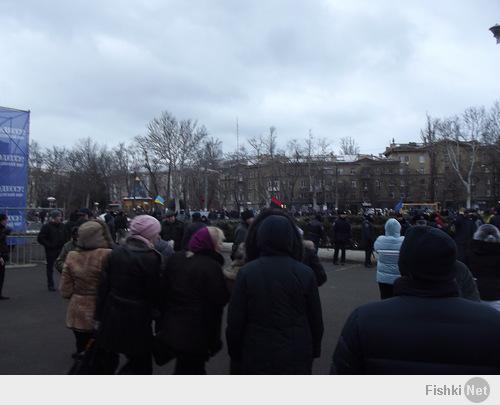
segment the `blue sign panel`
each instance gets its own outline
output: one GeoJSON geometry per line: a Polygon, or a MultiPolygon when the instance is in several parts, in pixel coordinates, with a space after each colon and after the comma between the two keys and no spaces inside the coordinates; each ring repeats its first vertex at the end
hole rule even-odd
{"type": "Polygon", "coordinates": [[[30,112],[0,107],[0,211],[8,214],[8,226],[15,232],[24,232],[26,229],[26,222],[25,213],[27,194],[28,159],[29,145],[29,128],[30,112]]]}

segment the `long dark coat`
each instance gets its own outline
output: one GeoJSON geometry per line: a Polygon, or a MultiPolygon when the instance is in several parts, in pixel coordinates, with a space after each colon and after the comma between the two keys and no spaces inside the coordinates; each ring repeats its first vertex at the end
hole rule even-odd
{"type": "Polygon", "coordinates": [[[135,239],[128,238],[125,246],[121,246],[112,251],[107,264],[103,269],[99,288],[96,315],[97,320],[100,324],[98,338],[99,346],[116,353],[123,353],[130,356],[134,356],[151,352],[152,340],[152,323],[154,314],[158,312],[160,296],[161,255],[143,242],[135,239]]]}
{"type": "MultiPolygon", "coordinates": [[[[313,358],[320,356],[323,328],[321,306],[316,279],[310,268],[291,257],[292,253],[293,239],[296,233],[287,218],[274,215],[265,219],[260,225],[257,232],[257,247],[260,257],[248,263],[240,269],[232,294],[228,312],[228,325],[226,333],[229,353],[234,364],[238,364],[238,372],[245,374],[311,374],[313,358]]],[[[247,238],[247,243],[252,244],[253,238],[247,238]]]]}
{"type": "Polygon", "coordinates": [[[224,259],[220,254],[213,251],[203,251],[188,257],[185,252],[179,252],[170,258],[163,274],[162,287],[163,313],[160,331],[161,341],[177,354],[205,356],[207,359],[218,351],[222,347],[221,334],[221,326],[224,307],[229,300],[229,296],[222,270],[224,259]]]}

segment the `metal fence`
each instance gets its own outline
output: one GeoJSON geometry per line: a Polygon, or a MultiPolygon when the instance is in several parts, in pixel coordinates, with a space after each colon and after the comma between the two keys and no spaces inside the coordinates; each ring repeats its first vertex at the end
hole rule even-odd
{"type": "Polygon", "coordinates": [[[45,252],[43,247],[37,241],[37,234],[23,234],[17,235],[7,236],[7,242],[9,249],[9,262],[6,264],[15,265],[24,265],[41,263],[45,263],[45,252]]]}

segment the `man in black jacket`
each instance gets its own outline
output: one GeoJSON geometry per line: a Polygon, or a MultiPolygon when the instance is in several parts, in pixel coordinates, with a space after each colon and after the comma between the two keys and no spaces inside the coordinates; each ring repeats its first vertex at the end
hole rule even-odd
{"type": "Polygon", "coordinates": [[[235,231],[234,238],[231,255],[231,259],[234,260],[234,256],[237,250],[239,245],[245,241],[249,226],[250,226],[254,219],[254,214],[252,210],[246,210],[241,213],[241,223],[237,227],[235,231]]]}
{"type": "Polygon", "coordinates": [[[335,222],[332,228],[332,236],[334,243],[335,248],[334,253],[333,260],[333,264],[336,265],[338,264],[338,260],[339,250],[341,251],[341,259],[340,264],[344,266],[346,259],[346,248],[348,243],[351,238],[351,226],[347,220],[345,214],[345,212],[341,212],[339,218],[335,222]]]}
{"type": "Polygon", "coordinates": [[[9,258],[9,248],[7,244],[7,237],[10,233],[10,229],[7,226],[7,215],[2,213],[0,216],[0,300],[6,300],[10,298],[2,295],[3,284],[4,284],[6,262],[8,262],[9,258]]]}
{"type": "Polygon", "coordinates": [[[317,214],[314,219],[310,221],[306,228],[305,236],[307,240],[314,242],[316,254],[318,251],[320,243],[325,237],[325,233],[321,215],[317,214]]]}
{"type": "Polygon", "coordinates": [[[373,215],[366,215],[364,220],[362,223],[362,244],[364,248],[365,254],[365,260],[364,264],[367,268],[372,267],[371,258],[373,251],[373,247],[376,237],[373,225],[373,215]]]}
{"type": "Polygon", "coordinates": [[[46,266],[47,286],[49,291],[55,291],[53,276],[53,270],[55,262],[60,252],[66,241],[66,235],[64,227],[62,223],[62,213],[56,209],[50,212],[50,218],[49,222],[43,225],[37,238],[38,242],[45,248],[47,267],[46,266]]]}
{"type": "Polygon", "coordinates": [[[489,223],[490,224],[496,226],[500,231],[500,205],[497,205],[495,209],[495,215],[490,218],[489,223]]]}
{"type": "Polygon", "coordinates": [[[394,287],[395,297],[379,302],[361,306],[352,313],[345,324],[333,357],[331,372],[339,374],[468,374],[472,375],[495,374],[500,373],[500,347],[497,340],[500,335],[500,313],[483,304],[460,298],[456,281],[456,244],[444,231],[426,226],[415,226],[408,231],[400,250],[399,267],[402,277],[396,280],[394,287]]]}
{"type": "Polygon", "coordinates": [[[167,241],[171,240],[175,243],[173,247],[176,252],[182,250],[182,242],[184,234],[184,223],[178,220],[175,212],[171,210],[167,210],[164,220],[162,222],[161,232],[160,235],[162,239],[167,241]]]}
{"type": "Polygon", "coordinates": [[[194,212],[191,217],[192,221],[189,225],[185,228],[182,240],[182,250],[187,250],[189,242],[192,236],[200,229],[208,225],[202,221],[201,214],[198,212],[194,212]]]}

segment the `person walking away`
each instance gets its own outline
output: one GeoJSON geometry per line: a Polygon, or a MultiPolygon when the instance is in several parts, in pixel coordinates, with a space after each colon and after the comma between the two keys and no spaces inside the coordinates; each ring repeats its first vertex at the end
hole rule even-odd
{"type": "Polygon", "coordinates": [[[128,229],[128,219],[126,214],[121,210],[117,213],[117,214],[114,221],[115,225],[116,233],[116,238],[115,242],[119,244],[121,240],[126,238],[126,236],[128,229]]]}
{"type": "Polygon", "coordinates": [[[477,230],[471,243],[471,247],[467,257],[466,263],[469,267],[473,275],[476,279],[480,297],[483,302],[500,311],[500,232],[493,224],[484,224],[477,230]]]}
{"type": "Polygon", "coordinates": [[[184,232],[184,223],[178,220],[175,212],[171,210],[167,210],[164,220],[162,221],[161,238],[166,241],[173,241],[173,248],[175,252],[181,251],[184,232]]]}
{"type": "Polygon", "coordinates": [[[497,205],[495,209],[495,213],[489,220],[489,224],[496,226],[498,230],[499,229],[500,231],[500,205],[497,205]]]}
{"type": "Polygon", "coordinates": [[[116,241],[116,233],[115,220],[115,216],[113,211],[110,207],[110,210],[109,208],[104,216],[104,220],[106,224],[108,227],[109,232],[113,241],[116,241]]]}
{"type": "Polygon", "coordinates": [[[380,294],[381,299],[391,298],[393,295],[393,285],[396,279],[400,277],[399,267],[398,269],[399,252],[402,242],[403,244],[404,237],[400,235],[401,227],[400,223],[395,218],[390,218],[385,225],[385,235],[382,235],[377,238],[374,244],[374,249],[378,256],[377,263],[377,274],[376,278],[379,286],[380,294]]]}
{"type": "Polygon", "coordinates": [[[54,210],[50,212],[50,217],[49,222],[43,225],[37,238],[38,243],[44,246],[46,255],[46,267],[47,287],[49,291],[56,291],[55,287],[54,287],[53,272],[55,262],[60,253],[62,248],[66,242],[66,235],[64,227],[62,223],[62,213],[58,210],[54,210]]]}
{"type": "Polygon", "coordinates": [[[241,222],[237,227],[235,231],[231,254],[231,259],[234,260],[237,249],[240,244],[245,242],[245,241],[249,226],[251,225],[254,220],[254,214],[252,210],[246,210],[241,213],[241,222]]]}
{"type": "Polygon", "coordinates": [[[335,250],[334,251],[333,262],[334,266],[338,264],[339,251],[341,251],[341,255],[340,264],[344,266],[346,259],[346,248],[352,236],[351,231],[351,226],[347,220],[344,210],[339,214],[339,218],[334,222],[332,229],[334,245],[335,250]]]}
{"type": "Polygon", "coordinates": [[[314,243],[316,254],[318,251],[321,240],[325,240],[325,233],[321,215],[317,214],[314,219],[310,221],[306,228],[306,233],[305,231],[306,238],[314,243]]]}
{"type": "Polygon", "coordinates": [[[486,305],[460,298],[456,281],[456,246],[452,238],[440,230],[426,226],[415,226],[409,230],[401,247],[398,264],[402,276],[394,284],[394,298],[364,305],[354,310],[345,323],[334,353],[331,370],[331,374],[368,374],[413,375],[418,374],[433,375],[440,374],[495,375],[500,373],[500,347],[497,340],[500,335],[500,313],[486,305]]]}
{"type": "Polygon", "coordinates": [[[66,322],[67,327],[73,331],[76,341],[76,354],[81,353],[85,348],[92,335],[95,328],[94,319],[99,281],[102,269],[111,251],[112,241],[105,223],[98,220],[90,220],[77,228],[78,236],[75,250],[68,252],[63,268],[60,280],[59,289],[63,298],[69,299],[69,304],[67,309],[66,322]]]}
{"type": "Polygon", "coordinates": [[[475,230],[475,225],[468,210],[467,212],[460,212],[454,222],[455,230],[454,240],[457,246],[457,250],[458,254],[457,259],[462,262],[465,262],[469,249],[475,230]]]}
{"type": "Polygon", "coordinates": [[[75,225],[72,230],[71,239],[65,243],[60,253],[55,262],[54,266],[58,273],[61,274],[63,270],[64,264],[65,261],[69,252],[77,249],[78,231],[79,228],[75,225]]]}
{"type": "Polygon", "coordinates": [[[194,212],[192,215],[192,223],[187,226],[184,232],[183,238],[182,241],[182,250],[187,250],[189,242],[192,236],[200,229],[207,226],[206,223],[202,222],[201,218],[201,214],[198,212],[194,212]]]}
{"type": "Polygon", "coordinates": [[[78,215],[78,210],[75,210],[70,213],[70,215],[68,220],[65,224],[64,222],[64,226],[66,237],[66,242],[71,241],[71,240],[73,236],[73,229],[76,225],[77,227],[78,215]]]}
{"type": "Polygon", "coordinates": [[[165,270],[163,280],[162,295],[164,299],[163,314],[159,335],[162,343],[175,354],[176,360],[174,374],[191,375],[206,374],[205,365],[208,360],[220,351],[222,347],[221,332],[223,309],[229,299],[229,294],[223,274],[224,259],[221,253],[223,245],[224,233],[218,228],[210,226],[199,229],[192,237],[189,243],[187,252],[178,252],[169,261],[165,270]]]}
{"type": "Polygon", "coordinates": [[[247,263],[239,271],[229,304],[226,337],[232,365],[230,370],[234,374],[311,374],[313,359],[320,356],[323,331],[322,313],[317,284],[314,274],[310,268],[301,263],[303,251],[301,238],[293,219],[282,211],[270,209],[262,212],[249,230],[246,241],[246,249],[247,263]]]}
{"type": "Polygon", "coordinates": [[[7,226],[8,218],[6,214],[1,213],[0,216],[0,300],[7,300],[10,298],[2,294],[4,284],[6,268],[6,264],[9,260],[9,247],[7,243],[7,237],[11,231],[7,226]]]}
{"type": "MultiPolygon", "coordinates": [[[[119,374],[152,374],[152,324],[154,315],[159,312],[160,300],[160,276],[162,259],[160,254],[154,249],[154,243],[159,237],[161,226],[158,220],[148,215],[139,215],[134,218],[130,225],[130,234],[123,245],[116,247],[109,256],[106,266],[102,270],[96,310],[97,332],[97,342],[99,347],[106,351],[124,354],[128,362],[120,369],[119,374]]],[[[114,369],[108,372],[113,373],[114,369]]]]}
{"type": "Polygon", "coordinates": [[[375,233],[373,225],[373,219],[372,215],[366,215],[364,220],[362,223],[362,244],[364,248],[365,254],[365,259],[364,263],[365,267],[370,268],[372,265],[371,261],[371,257],[373,252],[373,246],[375,239],[375,233]]]}
{"type": "Polygon", "coordinates": [[[307,240],[303,240],[304,251],[302,263],[309,267],[313,270],[318,287],[326,283],[327,279],[327,275],[323,266],[320,260],[317,252],[316,245],[311,241],[307,240]]]}

